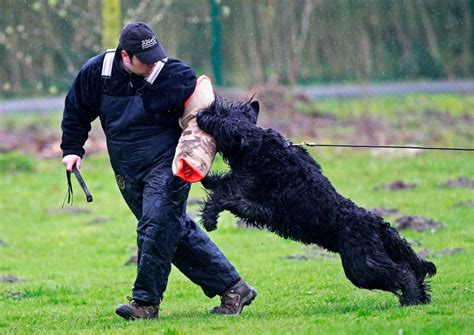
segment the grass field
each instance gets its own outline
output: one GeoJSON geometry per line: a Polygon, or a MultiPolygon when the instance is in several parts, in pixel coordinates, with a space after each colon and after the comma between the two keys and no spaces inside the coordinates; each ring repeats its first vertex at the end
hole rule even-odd
{"type": "MultiPolygon", "coordinates": [[[[259,230],[238,228],[233,217],[228,214],[222,216],[219,229],[209,234],[247,281],[257,288],[259,296],[239,317],[221,317],[208,314],[208,310],[220,302],[217,298],[209,299],[177,270],[173,268],[158,321],[124,322],[114,312],[116,305],[125,302],[134,279],[135,265],[124,265],[135,252],[135,220],[120,197],[106,155],[89,156],[84,162],[82,172],[95,200],[87,204],[75,180],[74,206],[60,209],[67,189],[65,175],[59,159],[49,160],[14,152],[0,154],[0,276],[4,280],[0,284],[0,334],[217,334],[471,334],[474,328],[474,226],[474,189],[467,187],[440,187],[444,182],[462,177],[474,180],[474,157],[472,153],[450,152],[427,152],[405,155],[390,151],[382,153],[362,150],[311,149],[338,191],[364,207],[397,208],[403,215],[414,215],[432,219],[443,224],[442,228],[424,231],[404,230],[401,234],[411,241],[416,251],[427,253],[427,258],[436,263],[439,273],[431,280],[433,301],[431,305],[400,308],[396,297],[384,292],[356,289],[345,277],[338,257],[259,230]],[[375,188],[396,180],[417,184],[415,188],[395,191],[375,188]]],[[[193,186],[190,198],[192,203],[204,196],[199,184],[193,186]]],[[[16,126],[26,121],[8,117],[8,126],[16,126]]],[[[187,209],[194,218],[197,214],[197,206],[193,204],[187,209]]],[[[448,143],[459,143],[450,135],[448,143]]],[[[469,142],[465,138],[459,142],[465,146],[469,142]]],[[[216,161],[216,167],[222,167],[222,162],[216,161]]],[[[396,217],[387,217],[392,223],[396,217]]]]}

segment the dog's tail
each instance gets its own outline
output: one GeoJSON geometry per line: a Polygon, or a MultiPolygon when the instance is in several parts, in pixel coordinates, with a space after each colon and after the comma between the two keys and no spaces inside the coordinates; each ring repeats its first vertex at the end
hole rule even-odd
{"type": "Polygon", "coordinates": [[[407,262],[413,270],[419,282],[422,283],[427,276],[431,277],[435,275],[437,270],[435,264],[423,259],[417,255],[406,240],[399,235],[398,231],[387,223],[383,221],[381,233],[381,237],[384,247],[392,260],[397,263],[407,262]]]}

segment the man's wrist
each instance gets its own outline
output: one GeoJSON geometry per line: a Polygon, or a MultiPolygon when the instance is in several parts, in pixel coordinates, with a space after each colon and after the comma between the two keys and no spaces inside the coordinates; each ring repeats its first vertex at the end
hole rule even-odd
{"type": "Polygon", "coordinates": [[[64,158],[66,156],[70,155],[74,155],[79,156],[82,160],[84,153],[81,153],[74,150],[63,150],[63,154],[62,157],[64,158]]]}

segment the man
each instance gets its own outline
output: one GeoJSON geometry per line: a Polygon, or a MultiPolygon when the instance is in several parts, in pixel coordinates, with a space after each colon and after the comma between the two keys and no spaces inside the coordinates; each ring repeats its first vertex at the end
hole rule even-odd
{"type": "Polygon", "coordinates": [[[138,220],[137,229],[138,261],[136,278],[132,291],[133,299],[127,304],[119,305],[115,313],[126,319],[149,319],[158,317],[159,304],[163,298],[172,264],[201,288],[208,297],[221,296],[221,305],[214,308],[210,312],[224,315],[239,314],[245,305],[249,305],[256,296],[256,291],[243,280],[235,269],[213,242],[185,213],[190,185],[172,174],[172,162],[181,131],[177,121],[183,114],[186,102],[195,91],[196,77],[192,69],[178,60],[169,58],[151,28],[144,23],[135,22],[127,25],[121,31],[118,48],[91,58],[80,70],[66,98],[62,126],[63,133],[61,147],[63,151],[63,162],[69,172],[75,166],[80,170],[82,157],[85,153],[83,147],[94,119],[99,117],[106,136],[109,155],[119,188],[126,202],[138,220]]]}

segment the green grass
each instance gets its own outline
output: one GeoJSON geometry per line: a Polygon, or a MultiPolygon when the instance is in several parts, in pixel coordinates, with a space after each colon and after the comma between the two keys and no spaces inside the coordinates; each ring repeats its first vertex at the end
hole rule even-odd
{"type": "MultiPolygon", "coordinates": [[[[345,278],[339,258],[317,258],[308,247],[261,230],[236,228],[234,217],[227,213],[222,215],[218,230],[209,234],[246,280],[258,289],[259,297],[240,317],[225,318],[208,314],[208,310],[219,303],[218,298],[208,299],[201,290],[176,270],[172,271],[158,321],[124,322],[114,312],[116,305],[126,302],[135,276],[135,266],[123,266],[135,252],[135,220],[122,199],[106,156],[96,155],[84,159],[82,173],[94,197],[94,203],[88,203],[74,179],[74,207],[60,208],[67,190],[65,175],[59,156],[56,160],[41,160],[33,155],[14,152],[0,154],[0,276],[15,276],[23,281],[13,283],[0,283],[0,334],[303,334],[470,334],[474,328],[474,271],[472,265],[474,254],[474,209],[465,203],[474,202],[474,191],[467,188],[440,188],[439,184],[462,176],[474,179],[474,158],[471,152],[425,152],[415,155],[401,151],[381,150],[310,149],[338,191],[362,206],[396,208],[404,215],[418,215],[443,223],[444,228],[426,232],[402,231],[402,235],[412,242],[417,252],[425,248],[431,252],[428,258],[436,263],[439,273],[432,279],[433,301],[431,305],[400,308],[396,297],[384,292],[357,289],[345,278]],[[416,188],[403,191],[373,190],[376,186],[398,180],[417,184],[416,188]],[[440,250],[462,248],[458,254],[440,256],[440,250]],[[288,256],[307,256],[305,260],[288,256]]],[[[338,140],[341,133],[354,133],[347,119],[363,115],[375,115],[397,126],[393,131],[413,134],[419,127],[425,135],[431,128],[438,133],[436,144],[472,146],[473,130],[468,121],[463,128],[458,119],[468,115],[472,120],[473,96],[435,96],[421,95],[343,101],[321,101],[314,105],[320,111],[336,115],[338,121],[324,129],[323,138],[338,140]],[[441,130],[444,119],[425,111],[439,111],[457,119],[454,128],[448,124],[441,130]]],[[[23,134],[25,130],[59,129],[60,115],[54,114],[43,116],[0,116],[0,129],[9,129],[23,134]]],[[[202,199],[204,194],[198,183],[191,190],[190,199],[202,199]]],[[[196,218],[198,205],[189,205],[188,212],[196,218]]],[[[225,168],[219,158],[213,166],[217,169],[225,168]]],[[[432,137],[425,137],[422,144],[430,144],[432,137]]]]}
{"type": "Polygon", "coordinates": [[[14,113],[0,114],[0,129],[24,130],[28,130],[33,131],[38,129],[54,131],[59,131],[62,116],[61,112],[54,111],[50,113],[27,113],[18,115],[14,113]]]}
{"type": "MultiPolygon", "coordinates": [[[[159,321],[127,322],[120,320],[114,313],[115,305],[125,302],[134,278],[135,266],[123,266],[135,249],[135,221],[122,200],[105,156],[94,156],[84,161],[83,175],[96,200],[88,205],[75,182],[75,208],[83,211],[60,210],[66,187],[64,171],[57,161],[32,161],[33,171],[2,172],[0,182],[1,239],[5,245],[1,247],[0,275],[18,277],[25,282],[0,284],[0,333],[169,334],[346,334],[382,333],[387,334],[468,334],[474,325],[472,260],[474,240],[473,208],[454,204],[473,200],[473,190],[462,188],[449,189],[439,188],[439,184],[459,176],[474,177],[472,154],[428,153],[411,158],[375,157],[363,152],[342,151],[336,154],[328,149],[318,149],[317,155],[328,176],[340,192],[366,207],[395,207],[405,214],[414,214],[432,218],[443,223],[446,227],[435,232],[403,232],[407,238],[421,242],[417,249],[426,248],[433,252],[448,248],[463,247],[463,252],[449,256],[430,258],[438,265],[439,273],[432,281],[433,291],[433,305],[405,308],[400,308],[396,298],[390,294],[357,289],[346,280],[338,258],[328,259],[291,260],[286,256],[305,253],[305,247],[297,243],[284,240],[264,231],[238,229],[230,215],[224,215],[219,229],[210,235],[248,281],[258,289],[260,297],[239,317],[224,318],[210,315],[206,311],[218,303],[218,299],[209,300],[198,288],[173,269],[159,321]],[[374,191],[373,187],[399,178],[419,184],[417,188],[407,191],[374,191]],[[102,223],[93,223],[96,218],[110,219],[102,223]]],[[[191,199],[204,196],[197,184],[192,190],[191,199]]],[[[17,159],[17,153],[9,158],[17,159]]],[[[192,205],[190,212],[197,211],[192,205]]]]}
{"type": "MultiPolygon", "coordinates": [[[[333,121],[320,122],[314,131],[313,140],[321,143],[354,144],[379,144],[433,146],[454,147],[472,147],[474,142],[474,132],[473,128],[474,114],[474,95],[453,94],[438,95],[415,94],[411,95],[390,96],[356,99],[323,99],[312,102],[301,102],[297,104],[299,110],[305,114],[318,116],[324,119],[333,121]]],[[[296,140],[308,140],[307,136],[296,140]]]]}
{"type": "Polygon", "coordinates": [[[472,112],[474,108],[474,96],[462,94],[408,94],[406,95],[386,96],[363,98],[333,99],[334,98],[320,99],[313,103],[315,109],[311,107],[311,104],[301,104],[302,111],[306,113],[311,113],[316,111],[320,113],[337,115],[341,117],[367,115],[373,115],[382,116],[390,118],[398,118],[401,114],[413,113],[418,114],[428,111],[442,113],[447,113],[454,116],[458,116],[468,114],[472,116],[472,112]]]}

